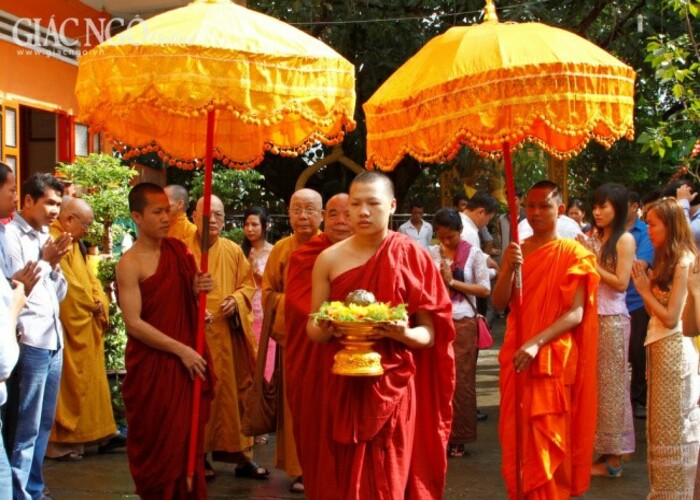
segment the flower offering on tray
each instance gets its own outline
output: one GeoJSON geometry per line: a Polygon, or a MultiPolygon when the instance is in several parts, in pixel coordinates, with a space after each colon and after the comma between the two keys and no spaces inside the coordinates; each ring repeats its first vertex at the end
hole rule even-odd
{"type": "Polygon", "coordinates": [[[378,302],[362,305],[351,303],[347,304],[339,301],[324,302],[314,319],[321,320],[329,320],[333,322],[366,322],[377,323],[406,320],[408,316],[405,303],[394,307],[389,304],[378,302]]]}
{"type": "Polygon", "coordinates": [[[381,364],[381,355],[372,349],[373,342],[379,337],[373,331],[373,326],[379,323],[407,320],[408,316],[406,303],[395,306],[385,303],[377,302],[373,294],[364,290],[358,290],[349,294],[345,302],[337,301],[325,302],[317,313],[313,314],[316,321],[321,320],[330,320],[344,348],[336,353],[332,370],[334,374],[349,376],[376,376],[385,373],[381,364]]]}

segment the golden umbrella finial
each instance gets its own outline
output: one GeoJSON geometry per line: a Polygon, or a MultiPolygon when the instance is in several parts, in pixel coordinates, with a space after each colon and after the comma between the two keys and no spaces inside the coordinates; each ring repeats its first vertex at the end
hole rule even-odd
{"type": "Polygon", "coordinates": [[[484,22],[491,23],[499,23],[498,18],[496,12],[496,8],[492,0],[486,0],[486,5],[484,9],[484,22]]]}

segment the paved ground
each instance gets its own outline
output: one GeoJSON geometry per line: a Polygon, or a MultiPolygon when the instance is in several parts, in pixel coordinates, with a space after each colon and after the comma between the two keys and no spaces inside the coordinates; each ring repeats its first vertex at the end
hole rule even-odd
{"type": "MultiPolygon", "coordinates": [[[[500,451],[497,432],[499,409],[497,349],[482,352],[479,359],[478,384],[479,406],[489,414],[488,421],[479,424],[477,441],[468,447],[470,455],[457,459],[450,458],[445,499],[492,500],[506,498],[505,489],[500,473],[500,451]]],[[[94,451],[81,462],[74,463],[47,461],[45,468],[45,478],[55,500],[83,499],[106,500],[125,498],[136,498],[129,473],[125,454],[97,455],[94,451]]],[[[637,452],[625,466],[623,476],[615,479],[593,478],[591,490],[582,498],[589,500],[644,499],[648,491],[645,457],[646,452],[644,421],[635,420],[637,440],[637,452]]],[[[290,481],[281,471],[274,470],[267,482],[235,478],[232,465],[214,463],[218,476],[209,486],[209,497],[215,499],[231,498],[278,499],[302,499],[303,495],[288,493],[290,481]]],[[[258,446],[255,451],[257,460],[271,469],[274,462],[274,437],[267,446],[258,446]]],[[[495,348],[499,346],[501,335],[497,332],[495,348]]],[[[495,330],[502,331],[502,326],[495,330]]]]}

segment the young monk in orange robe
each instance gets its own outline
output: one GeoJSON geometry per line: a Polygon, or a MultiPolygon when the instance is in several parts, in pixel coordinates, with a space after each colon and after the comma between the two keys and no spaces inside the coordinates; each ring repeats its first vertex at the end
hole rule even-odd
{"type": "MultiPolygon", "coordinates": [[[[310,404],[302,408],[301,414],[309,417],[310,424],[303,423],[307,440],[302,445],[302,455],[317,464],[311,471],[305,470],[305,485],[315,498],[380,499],[406,498],[413,499],[443,498],[446,470],[446,447],[452,419],[451,403],[455,381],[454,355],[452,349],[455,334],[451,316],[451,303],[441,278],[428,253],[410,238],[388,230],[388,220],[396,205],[391,181],[380,172],[364,172],[355,178],[350,187],[350,222],[356,234],[321,253],[314,266],[311,310],[316,312],[325,300],[344,300],[349,292],[359,289],[371,291],[378,301],[394,304],[406,303],[411,320],[374,327],[380,337],[373,348],[381,354],[384,374],[376,377],[350,377],[330,374],[334,354],[342,347],[338,342],[326,343],[321,364],[325,375],[319,394],[323,407],[310,404]]],[[[306,331],[313,341],[328,342],[332,337],[334,328],[326,322],[315,323],[310,319],[306,331]]]]}
{"type": "Polygon", "coordinates": [[[193,256],[179,239],[167,238],[169,202],[161,187],[142,182],[129,193],[129,204],[132,216],[139,230],[139,238],[132,248],[123,256],[117,267],[117,285],[128,336],[126,352],[126,376],[122,387],[128,424],[127,451],[130,470],[136,486],[136,492],[142,499],[162,499],[207,498],[204,478],[203,437],[216,382],[208,349],[200,356],[194,349],[197,325],[197,294],[201,291],[210,292],[214,286],[210,275],[198,273],[193,256]],[[195,375],[203,380],[197,443],[197,456],[192,495],[187,493],[186,470],[194,379],[195,375]]]}
{"type": "Polygon", "coordinates": [[[510,498],[515,498],[517,489],[515,387],[517,376],[521,379],[523,409],[521,417],[523,493],[526,499],[564,499],[584,493],[589,488],[594,436],[597,416],[597,383],[596,379],[597,325],[596,288],[600,277],[595,272],[595,256],[574,240],[559,239],[556,233],[556,218],[564,209],[558,187],[548,180],[533,185],[527,196],[526,216],[535,233],[519,246],[513,243],[508,246],[502,260],[501,271],[492,296],[494,307],[503,310],[511,298],[515,264],[522,264],[523,288],[523,328],[521,345],[516,344],[514,314],[509,315],[504,343],[499,355],[500,366],[501,416],[499,423],[499,433],[502,449],[502,470],[510,498]]]}

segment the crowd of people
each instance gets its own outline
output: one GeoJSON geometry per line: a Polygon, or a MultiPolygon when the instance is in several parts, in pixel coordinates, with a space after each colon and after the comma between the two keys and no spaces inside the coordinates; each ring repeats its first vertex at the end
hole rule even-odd
{"type": "Polygon", "coordinates": [[[477,436],[477,420],[487,418],[476,403],[479,316],[507,314],[505,339],[499,353],[501,402],[499,426],[503,473],[509,497],[517,497],[519,470],[524,498],[567,498],[584,494],[592,476],[621,477],[625,460],[635,451],[634,419],[646,419],[650,498],[694,498],[700,443],[700,384],[698,350],[693,338],[700,333],[700,200],[691,182],[679,181],[641,197],[618,184],[603,184],[592,193],[590,206],[574,199],[565,207],[559,186],[547,180],[515,193],[520,245],[512,242],[513,227],[493,196],[485,192],[457,197],[426,222],[423,205],[412,203],[411,218],[394,233],[387,228],[397,206],[392,181],[380,172],[363,172],[353,180],[348,191],[326,200],[313,189],[299,189],[289,200],[290,235],[273,244],[267,241],[269,218],[264,208],[253,207],[244,212],[242,245],[222,237],[226,215],[223,201],[212,195],[207,221],[202,197],[188,218],[189,196],[184,187],[138,183],[129,193],[129,207],[138,237],[116,266],[117,299],[127,328],[126,373],[122,387],[127,423],[126,437],[116,429],[104,364],[103,338],[111,303],[87,261],[83,239],[95,217],[90,206],[79,197],[65,196],[63,184],[50,174],[34,174],[22,183],[21,211],[16,209],[16,180],[10,168],[0,163],[0,220],[0,267],[5,278],[0,285],[0,402],[3,406],[0,463],[0,498],[31,499],[51,498],[41,475],[44,458],[79,461],[92,445],[102,454],[125,447],[137,494],[144,498],[206,498],[206,483],[216,478],[219,463],[234,463],[235,476],[265,481],[271,472],[254,459],[254,444],[268,443],[268,434],[247,432],[245,422],[257,368],[278,390],[275,433],[275,466],[288,474],[290,491],[314,498],[442,498],[448,459],[463,456],[477,436]],[[377,324],[373,330],[385,374],[371,378],[330,375],[335,354],[341,349],[333,323],[311,317],[327,300],[341,300],[360,288],[391,305],[406,304],[409,320],[377,324]],[[204,351],[196,351],[198,301],[206,295],[204,351]],[[202,381],[199,427],[191,429],[194,379],[202,381]],[[187,449],[192,435],[197,445],[193,482],[187,482],[187,449]],[[208,272],[200,272],[202,232],[208,233],[208,272]],[[520,273],[522,301],[514,286],[520,273]]]}

